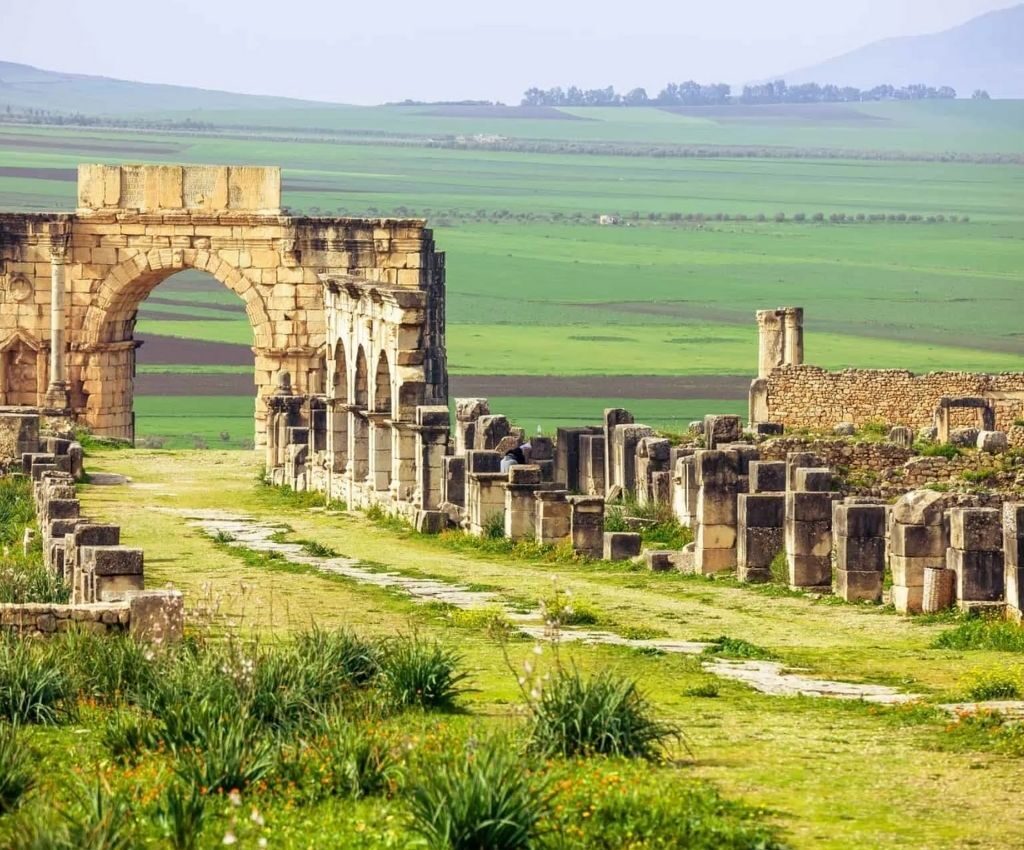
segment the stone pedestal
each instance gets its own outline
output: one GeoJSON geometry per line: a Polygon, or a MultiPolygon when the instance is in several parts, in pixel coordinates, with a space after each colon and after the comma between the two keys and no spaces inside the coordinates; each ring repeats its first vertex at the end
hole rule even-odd
{"type": "Polygon", "coordinates": [[[737,497],[737,575],[740,581],[751,582],[766,582],[771,580],[771,565],[775,556],[784,549],[785,494],[741,494],[737,497]]]}
{"type": "Polygon", "coordinates": [[[1024,610],[1024,557],[1024,503],[1017,502],[1003,504],[1003,541],[1005,580],[1005,595],[1008,615],[1015,620],[1020,621],[1024,610]]]}
{"type": "Polygon", "coordinates": [[[538,543],[545,545],[558,545],[570,539],[570,506],[568,502],[568,492],[564,490],[542,490],[535,493],[536,505],[536,538],[538,543]]]}
{"type": "Polygon", "coordinates": [[[604,522],[605,501],[603,496],[571,496],[568,500],[570,508],[570,532],[574,551],[578,554],[595,559],[600,559],[603,554],[604,522]]]}
{"type": "Polygon", "coordinates": [[[958,604],[963,611],[984,608],[1003,601],[1005,597],[1005,574],[1003,546],[1004,535],[999,511],[988,508],[954,508],[949,511],[950,545],[946,553],[946,567],[956,572],[956,593],[958,604]]]}
{"type": "Polygon", "coordinates": [[[847,601],[881,602],[885,564],[885,535],[886,513],[884,505],[876,504],[864,504],[848,501],[843,503],[836,502],[833,506],[833,530],[836,573],[835,582],[835,594],[847,601]]]}

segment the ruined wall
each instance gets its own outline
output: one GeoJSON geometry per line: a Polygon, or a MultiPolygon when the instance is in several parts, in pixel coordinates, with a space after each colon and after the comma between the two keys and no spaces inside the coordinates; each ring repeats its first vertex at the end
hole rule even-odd
{"type": "MultiPolygon", "coordinates": [[[[764,381],[767,415],[760,420],[781,423],[790,428],[830,428],[840,422],[850,422],[858,426],[879,421],[889,425],[903,425],[915,428],[931,426],[935,409],[942,396],[980,396],[993,400],[996,413],[996,429],[1007,430],[1017,419],[1024,418],[1024,372],[993,375],[963,372],[937,372],[919,375],[903,370],[866,370],[854,369],[832,372],[813,366],[784,366],[773,370],[764,381]]],[[[953,425],[971,425],[975,423],[974,411],[954,410],[953,425]]]]}
{"type": "Polygon", "coordinates": [[[133,438],[132,400],[137,342],[134,338],[136,311],[147,295],[165,279],[186,268],[207,272],[243,299],[252,328],[256,393],[254,408],[257,444],[265,442],[266,397],[273,393],[280,373],[288,372],[297,393],[323,393],[325,324],[322,274],[341,274],[388,285],[418,287],[436,268],[432,239],[423,221],[293,217],[280,210],[280,169],[224,166],[84,166],[79,168],[79,208],[75,214],[0,214],[0,404],[56,407],[47,391],[56,383],[66,383],[66,406],[98,435],[133,438]],[[52,375],[51,342],[56,334],[67,361],[52,375]],[[64,325],[55,331],[56,315],[64,325]]]}

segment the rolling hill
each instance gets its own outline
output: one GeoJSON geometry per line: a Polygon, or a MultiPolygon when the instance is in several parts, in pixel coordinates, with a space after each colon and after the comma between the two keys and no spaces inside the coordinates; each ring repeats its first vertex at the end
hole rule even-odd
{"type": "Polygon", "coordinates": [[[157,110],[270,109],[304,108],[324,105],[308,101],[277,97],[249,95],[181,86],[136,82],[91,75],[56,72],[21,64],[0,61],[0,109],[10,106],[14,108],[93,114],[126,114],[152,112],[157,110]]]}
{"type": "Polygon", "coordinates": [[[995,98],[1024,98],[1024,3],[1013,7],[984,14],[952,29],[925,35],[881,40],[816,65],[777,76],[791,84],[810,82],[829,83],[867,88],[884,83],[899,85],[916,83],[953,86],[961,97],[969,96],[976,89],[985,89],[995,98]]]}

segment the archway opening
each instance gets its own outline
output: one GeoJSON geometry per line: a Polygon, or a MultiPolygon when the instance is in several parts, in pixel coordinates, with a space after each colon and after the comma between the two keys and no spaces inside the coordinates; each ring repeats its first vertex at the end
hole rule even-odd
{"type": "Polygon", "coordinates": [[[374,385],[374,476],[374,485],[376,490],[386,490],[390,488],[392,477],[392,427],[390,422],[392,415],[392,390],[389,364],[385,353],[381,352],[377,363],[374,385]]]}
{"type": "Polygon", "coordinates": [[[153,282],[145,281],[122,311],[114,315],[107,326],[117,339],[133,339],[141,344],[134,352],[134,426],[136,445],[155,448],[246,449],[254,448],[254,381],[253,328],[242,299],[207,272],[187,268],[153,282]]]}
{"type": "Polygon", "coordinates": [[[353,388],[355,409],[352,418],[352,447],[353,479],[357,481],[366,481],[369,476],[369,421],[367,417],[369,401],[369,382],[366,355],[361,345],[357,353],[353,388]]]}
{"type": "Polygon", "coordinates": [[[330,410],[329,436],[331,440],[330,452],[333,458],[333,471],[337,473],[345,473],[348,460],[349,413],[348,409],[349,399],[349,380],[348,367],[344,344],[338,340],[332,355],[329,351],[328,367],[331,371],[330,379],[334,389],[334,403],[330,410]]]}

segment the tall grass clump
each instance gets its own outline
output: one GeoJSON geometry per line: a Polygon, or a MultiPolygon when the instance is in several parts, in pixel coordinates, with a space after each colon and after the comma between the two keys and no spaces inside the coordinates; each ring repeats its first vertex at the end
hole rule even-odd
{"type": "Polygon", "coordinates": [[[179,781],[170,783],[158,804],[156,812],[156,820],[173,850],[194,850],[198,846],[203,829],[208,818],[207,798],[198,786],[185,784],[179,781]]]}
{"type": "Polygon", "coordinates": [[[513,746],[507,741],[497,739],[487,741],[465,754],[439,762],[428,762],[409,791],[413,830],[421,836],[432,850],[519,850],[533,846],[540,831],[540,824],[549,812],[550,796],[544,780],[522,763],[513,746]]]}
{"type": "Polygon", "coordinates": [[[680,549],[693,540],[692,530],[681,525],[668,504],[650,502],[642,504],[633,499],[607,506],[605,517],[605,531],[639,532],[644,543],[671,549],[680,549]]]}
{"type": "Polygon", "coordinates": [[[680,736],[676,726],[657,720],[651,705],[639,691],[635,681],[610,671],[603,671],[585,679],[577,669],[558,668],[530,704],[532,718],[528,745],[535,752],[545,757],[560,756],[564,757],[610,755],[653,760],[661,757],[668,742],[680,736]]]}
{"type": "Polygon", "coordinates": [[[0,725],[0,815],[7,814],[20,806],[24,797],[37,783],[33,768],[34,760],[27,746],[23,743],[18,727],[5,723],[0,725]]]}
{"type": "Polygon", "coordinates": [[[15,638],[0,639],[0,718],[13,722],[47,724],[57,723],[74,711],[74,694],[72,684],[59,658],[51,647],[28,642],[15,638]]]}
{"type": "Polygon", "coordinates": [[[314,666],[323,670],[323,678],[333,678],[337,683],[357,687],[364,687],[370,684],[379,672],[381,648],[377,642],[361,637],[346,629],[326,630],[315,627],[297,635],[295,643],[298,659],[304,666],[314,666]]]}
{"type": "Polygon", "coordinates": [[[99,635],[89,632],[71,631],[54,642],[55,651],[59,652],[74,675],[76,687],[83,696],[110,704],[125,701],[133,702],[153,688],[159,674],[157,657],[153,648],[126,635],[99,635]]]}
{"type": "Polygon", "coordinates": [[[458,669],[462,659],[459,653],[434,641],[414,635],[392,639],[385,646],[381,661],[381,685],[386,695],[396,707],[415,707],[451,710],[462,691],[468,674],[458,669]]]}
{"type": "Polygon", "coordinates": [[[326,769],[326,778],[324,783],[333,795],[354,799],[392,793],[398,789],[404,778],[403,763],[393,742],[375,732],[370,728],[332,720],[326,725],[323,736],[317,747],[319,754],[326,769]]]}
{"type": "Polygon", "coordinates": [[[1005,620],[980,617],[971,617],[953,628],[941,633],[934,642],[934,647],[938,648],[960,650],[989,650],[1024,653],[1024,626],[1005,620]]]}

